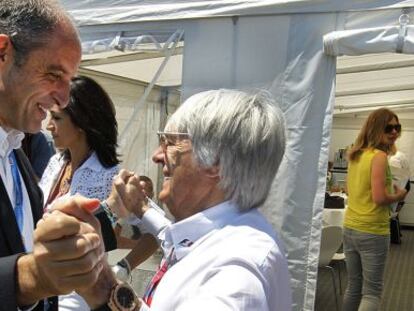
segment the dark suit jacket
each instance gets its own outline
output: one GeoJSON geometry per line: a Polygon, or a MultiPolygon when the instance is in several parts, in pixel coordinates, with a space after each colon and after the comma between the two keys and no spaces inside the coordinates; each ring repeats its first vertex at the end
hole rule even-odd
{"type": "MultiPolygon", "coordinates": [[[[0,289],[0,311],[7,311],[16,310],[17,306],[16,297],[16,273],[15,269],[17,258],[24,252],[24,248],[19,229],[15,217],[13,209],[3,182],[0,175],[0,280],[1,284],[0,289]]],[[[43,194],[41,190],[38,186],[35,174],[28,160],[23,151],[20,149],[15,151],[16,159],[18,163],[19,169],[26,187],[30,201],[32,210],[34,224],[36,224],[43,214],[43,194]]],[[[117,247],[114,233],[110,222],[105,213],[101,212],[95,215],[100,222],[106,251],[114,250],[117,247]]],[[[49,311],[58,311],[57,297],[48,298],[49,304],[49,311]]],[[[40,301],[34,311],[43,311],[43,301],[40,301]]]]}
{"type": "MultiPolygon", "coordinates": [[[[1,282],[0,293],[0,310],[5,311],[16,310],[17,306],[16,299],[16,280],[15,267],[17,259],[20,254],[24,252],[24,247],[11,203],[8,196],[5,186],[0,175],[0,278],[1,282]]],[[[31,205],[34,224],[36,224],[43,214],[43,195],[41,189],[37,186],[37,182],[33,171],[27,159],[22,150],[15,150],[16,159],[24,182],[27,190],[31,205]]],[[[57,299],[55,297],[50,299],[51,306],[51,310],[57,310],[57,299]]],[[[33,310],[43,310],[43,301],[33,310]]]]}

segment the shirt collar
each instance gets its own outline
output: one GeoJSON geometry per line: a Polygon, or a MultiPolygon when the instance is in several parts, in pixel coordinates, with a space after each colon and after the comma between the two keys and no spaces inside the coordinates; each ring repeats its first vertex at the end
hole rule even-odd
{"type": "MultiPolygon", "coordinates": [[[[77,170],[85,169],[89,169],[98,172],[102,170],[102,164],[101,166],[98,158],[96,152],[92,152],[87,159],[77,170]]],[[[60,165],[63,165],[65,162],[64,154],[63,151],[60,155],[59,160],[60,165]]]]}
{"type": "Polygon", "coordinates": [[[0,156],[3,157],[8,156],[8,155],[13,149],[17,149],[21,147],[21,143],[24,137],[24,133],[20,131],[13,129],[7,130],[4,128],[0,126],[0,156]]]}
{"type": "Polygon", "coordinates": [[[88,158],[79,168],[80,169],[88,168],[94,171],[98,172],[102,169],[102,165],[101,165],[97,156],[96,152],[93,152],[88,158]]]}
{"type": "Polygon", "coordinates": [[[176,259],[179,260],[189,253],[197,242],[201,242],[203,237],[212,232],[223,227],[229,223],[238,215],[242,213],[239,209],[238,205],[232,201],[226,201],[207,209],[192,216],[167,227],[164,233],[165,239],[163,248],[169,248],[174,247],[175,251],[174,251],[176,259]]]}

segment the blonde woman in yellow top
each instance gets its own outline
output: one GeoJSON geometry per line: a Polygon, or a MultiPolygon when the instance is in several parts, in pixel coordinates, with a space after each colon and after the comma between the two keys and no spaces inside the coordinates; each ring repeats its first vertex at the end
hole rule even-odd
{"type": "Polygon", "coordinates": [[[389,246],[389,226],[390,204],[403,200],[406,194],[406,190],[393,186],[391,173],[388,165],[387,156],[392,146],[400,135],[401,127],[397,115],[387,109],[382,108],[372,112],[368,117],[349,153],[349,160],[347,180],[348,192],[348,206],[345,213],[344,228],[344,250],[346,259],[348,278],[348,284],[344,296],[343,311],[379,311],[383,281],[383,274],[389,246]]]}

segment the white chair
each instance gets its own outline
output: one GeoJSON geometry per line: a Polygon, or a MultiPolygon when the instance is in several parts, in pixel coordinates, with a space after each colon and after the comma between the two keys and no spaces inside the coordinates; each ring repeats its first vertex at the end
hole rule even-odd
{"type": "Polygon", "coordinates": [[[343,227],[344,215],[345,209],[324,209],[323,212],[323,222],[328,225],[334,226],[338,226],[343,227]]]}
{"type": "MultiPolygon", "coordinates": [[[[344,216],[345,210],[343,209],[330,209],[332,210],[324,211],[323,217],[324,219],[324,223],[329,224],[327,225],[339,226],[343,229],[344,216]]],[[[335,253],[332,259],[333,262],[338,263],[338,267],[339,287],[339,293],[342,294],[342,288],[341,271],[341,267],[340,263],[345,264],[345,256],[342,250],[341,252],[339,252],[335,253]]]]}
{"type": "Polygon", "coordinates": [[[338,310],[338,300],[336,287],[335,272],[334,268],[330,264],[334,256],[338,250],[342,243],[342,227],[338,226],[326,226],[322,228],[320,249],[319,262],[318,268],[324,268],[328,269],[331,273],[333,287],[336,307],[336,310],[338,310]]]}
{"type": "Polygon", "coordinates": [[[338,266],[338,270],[339,284],[339,291],[341,295],[342,293],[342,287],[341,272],[341,268],[340,264],[342,263],[346,268],[345,259],[345,255],[343,251],[335,253],[332,259],[332,261],[335,265],[337,262],[338,266]]]}

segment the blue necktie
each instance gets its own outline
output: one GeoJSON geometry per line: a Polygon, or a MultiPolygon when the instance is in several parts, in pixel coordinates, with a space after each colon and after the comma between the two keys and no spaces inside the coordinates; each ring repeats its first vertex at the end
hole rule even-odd
{"type": "Polygon", "coordinates": [[[19,171],[17,165],[17,163],[14,152],[13,150],[9,155],[9,160],[10,162],[13,179],[13,191],[15,199],[15,205],[14,210],[15,216],[19,229],[22,235],[23,229],[23,221],[24,223],[23,214],[23,198],[21,182],[19,171]]]}

